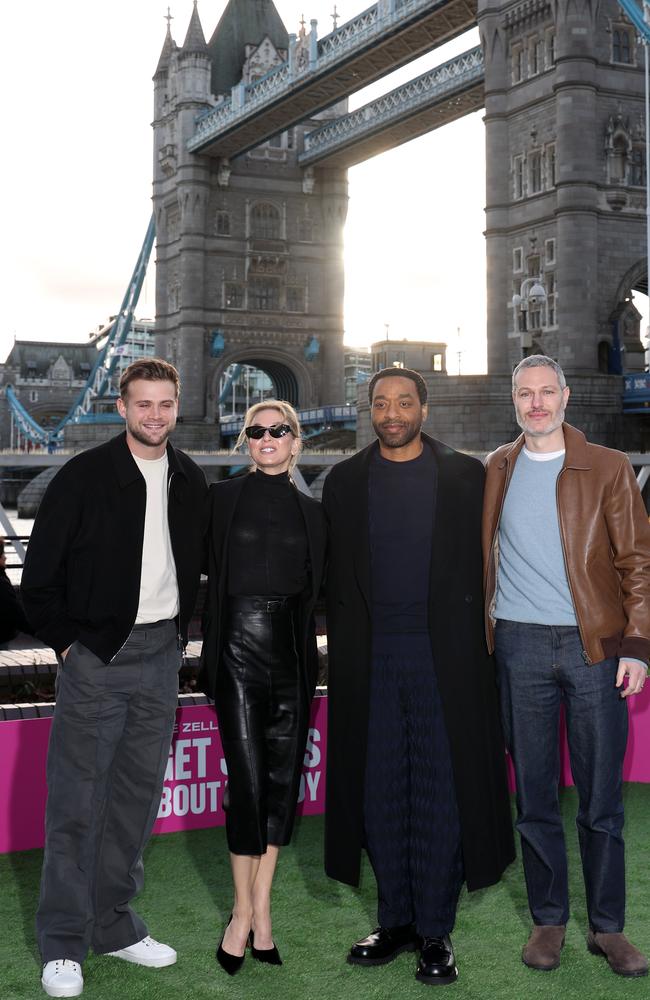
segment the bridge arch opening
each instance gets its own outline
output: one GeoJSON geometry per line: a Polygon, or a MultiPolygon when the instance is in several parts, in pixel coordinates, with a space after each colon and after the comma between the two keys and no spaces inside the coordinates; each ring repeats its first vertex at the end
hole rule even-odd
{"type": "Polygon", "coordinates": [[[215,386],[216,410],[215,416],[220,420],[244,415],[249,406],[268,398],[276,398],[287,401],[299,409],[301,393],[298,379],[294,371],[286,364],[277,360],[253,356],[240,360],[234,360],[223,367],[217,376],[215,386]]]}

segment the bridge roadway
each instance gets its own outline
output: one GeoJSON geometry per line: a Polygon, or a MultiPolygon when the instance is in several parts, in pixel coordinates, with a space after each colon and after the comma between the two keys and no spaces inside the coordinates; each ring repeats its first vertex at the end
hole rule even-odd
{"type": "Polygon", "coordinates": [[[476,22],[477,0],[381,0],[318,41],[316,33],[316,21],[312,21],[307,50],[301,48],[301,41],[291,40],[288,60],[254,83],[235,86],[230,95],[197,119],[195,134],[187,142],[188,151],[227,159],[237,156],[306,119],[473,27],[476,22]]]}
{"type": "Polygon", "coordinates": [[[484,61],[481,47],[477,46],[393,90],[379,98],[306,134],[304,152],[299,155],[298,162],[303,167],[314,165],[339,168],[347,168],[440,127],[463,116],[481,109],[484,105],[484,61]]]}

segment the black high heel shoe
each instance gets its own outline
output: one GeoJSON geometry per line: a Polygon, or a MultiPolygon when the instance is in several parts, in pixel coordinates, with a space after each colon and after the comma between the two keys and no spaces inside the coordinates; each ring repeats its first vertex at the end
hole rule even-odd
{"type": "Polygon", "coordinates": [[[283,964],[277,948],[275,944],[269,949],[257,949],[254,945],[254,933],[252,929],[249,934],[248,942],[251,950],[252,957],[256,960],[263,963],[279,966],[283,964]]]}
{"type": "Polygon", "coordinates": [[[232,976],[236,974],[241,968],[244,962],[245,954],[241,956],[236,956],[225,951],[223,947],[223,941],[225,936],[225,932],[232,920],[232,914],[231,914],[224,930],[223,934],[216,951],[216,959],[225,972],[232,976]]]}

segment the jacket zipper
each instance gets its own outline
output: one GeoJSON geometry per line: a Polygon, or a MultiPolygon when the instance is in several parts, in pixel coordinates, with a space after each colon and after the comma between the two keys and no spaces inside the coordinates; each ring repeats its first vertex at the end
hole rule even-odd
{"type": "Polygon", "coordinates": [[[490,557],[490,571],[494,576],[494,588],[489,607],[487,611],[489,621],[494,629],[494,621],[493,612],[496,605],[497,589],[497,557],[496,553],[499,527],[508,486],[511,476],[509,463],[506,461],[506,480],[503,491],[495,527],[491,544],[490,557]]]}
{"type": "Polygon", "coordinates": [[[560,478],[566,469],[562,467],[556,481],[556,504],[558,520],[565,572],[578,627],[582,645],[582,657],[586,665],[591,666],[593,662],[590,658],[586,650],[586,645],[584,637],[584,632],[578,611],[578,607],[573,589],[568,567],[568,562],[566,552],[564,530],[562,519],[562,515],[559,500],[559,488],[560,478]]]}
{"type": "MultiPolygon", "coordinates": [[[[183,640],[180,630],[180,587],[179,590],[178,600],[179,604],[178,620],[177,639],[177,647],[181,655],[182,666],[187,666],[186,655],[186,645],[183,640]]],[[[168,504],[167,513],[167,521],[169,529],[169,507],[171,484],[175,473],[170,471],[167,488],[167,500],[168,504]]],[[[170,545],[175,565],[175,569],[178,577],[178,573],[173,552],[173,546],[171,546],[171,529],[170,531],[170,545]]]]}

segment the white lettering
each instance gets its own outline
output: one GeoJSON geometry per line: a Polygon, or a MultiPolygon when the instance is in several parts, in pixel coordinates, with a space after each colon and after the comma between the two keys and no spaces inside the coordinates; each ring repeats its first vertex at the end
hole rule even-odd
{"type": "Polygon", "coordinates": [[[192,740],[192,745],[197,749],[197,767],[196,778],[206,778],[206,749],[210,746],[212,741],[210,737],[203,737],[192,740]]]}
{"type": "Polygon", "coordinates": [[[189,764],[190,756],[187,750],[192,744],[192,740],[177,740],[175,747],[175,779],[186,778],[191,778],[191,771],[184,765],[189,764]]]}
{"type": "Polygon", "coordinates": [[[312,802],[316,800],[321,773],[320,771],[316,772],[311,772],[306,774],[307,783],[309,788],[310,799],[312,802]]]}
{"type": "Polygon", "coordinates": [[[312,768],[318,766],[321,760],[321,752],[320,747],[315,745],[321,738],[320,732],[314,728],[309,728],[306,746],[306,752],[304,758],[304,766],[312,768]]]}
{"type": "Polygon", "coordinates": [[[184,785],[175,785],[173,792],[173,813],[178,816],[183,816],[187,814],[189,807],[189,798],[188,787],[184,785]]]}
{"type": "Polygon", "coordinates": [[[172,806],[171,803],[171,789],[165,786],[163,786],[162,795],[158,813],[158,818],[167,818],[171,813],[172,806]]]}
{"type": "Polygon", "coordinates": [[[206,797],[204,784],[192,784],[190,787],[190,810],[192,814],[197,815],[202,814],[205,810],[205,803],[206,797]]]}

